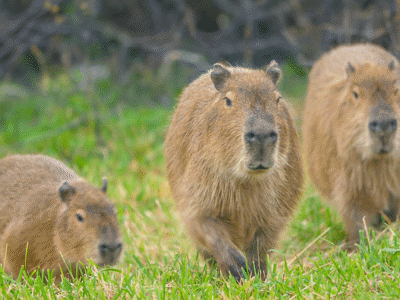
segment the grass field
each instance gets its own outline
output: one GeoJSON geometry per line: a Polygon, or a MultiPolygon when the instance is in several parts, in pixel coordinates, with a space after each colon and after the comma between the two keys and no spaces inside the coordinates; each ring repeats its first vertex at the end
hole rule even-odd
{"type": "MultiPolygon", "coordinates": [[[[349,254],[341,250],[345,237],[344,227],[335,211],[324,203],[308,183],[301,204],[288,228],[279,248],[273,251],[268,259],[268,279],[263,283],[257,276],[237,285],[233,278],[220,276],[216,269],[210,269],[199,256],[181,225],[167,184],[163,154],[163,142],[171,114],[171,107],[163,107],[158,104],[164,88],[172,96],[178,95],[184,81],[179,78],[172,83],[158,83],[152,86],[156,79],[154,74],[147,73],[136,76],[130,85],[116,88],[107,81],[97,83],[83,90],[67,75],[42,80],[37,92],[6,92],[16,88],[7,83],[0,83],[0,158],[15,153],[41,153],[60,159],[95,186],[101,187],[101,178],[106,175],[109,180],[109,196],[116,205],[124,239],[124,255],[121,263],[112,268],[99,270],[94,266],[89,266],[87,275],[79,280],[71,281],[65,280],[58,286],[51,283],[45,284],[41,277],[28,277],[22,272],[20,278],[15,281],[5,274],[0,267],[0,299],[254,299],[400,299],[400,255],[399,227],[394,225],[370,233],[362,242],[357,252],[349,254]]],[[[283,94],[291,101],[298,112],[295,119],[300,125],[300,113],[306,80],[286,66],[281,84],[283,94]]]]}

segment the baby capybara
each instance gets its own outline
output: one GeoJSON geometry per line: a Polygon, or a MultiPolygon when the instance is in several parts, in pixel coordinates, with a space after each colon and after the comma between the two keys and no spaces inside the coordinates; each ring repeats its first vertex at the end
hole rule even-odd
{"type": "Polygon", "coordinates": [[[257,70],[231,66],[226,63],[215,64],[213,69],[200,77],[183,90],[166,137],[165,150],[167,173],[172,193],[186,228],[205,258],[215,261],[224,273],[231,273],[238,281],[243,277],[242,268],[265,277],[267,251],[275,247],[278,240],[298,202],[302,190],[303,176],[301,156],[298,135],[286,102],[281,96],[276,85],[282,72],[276,62],[272,61],[267,67],[257,70]]]}
{"type": "Polygon", "coordinates": [[[0,262],[6,272],[16,278],[22,266],[30,273],[39,268],[44,271],[54,270],[53,276],[59,281],[62,272],[64,276],[75,275],[77,270],[91,260],[100,266],[117,264],[121,255],[122,247],[121,235],[114,207],[106,195],[107,183],[104,179],[102,189],[96,189],[77,176],[75,172],[56,159],[40,155],[17,155],[6,157],[0,160],[0,262]]]}
{"type": "Polygon", "coordinates": [[[398,121],[399,117],[398,68],[398,62],[395,57],[379,46],[368,44],[358,44],[349,46],[341,46],[324,55],[315,64],[310,72],[307,99],[305,106],[303,126],[303,138],[307,163],[310,179],[324,198],[333,204],[341,214],[348,234],[349,248],[359,241],[359,230],[363,229],[363,217],[368,225],[375,222],[381,213],[393,220],[397,218],[399,212],[400,178],[400,157],[398,121]]]}

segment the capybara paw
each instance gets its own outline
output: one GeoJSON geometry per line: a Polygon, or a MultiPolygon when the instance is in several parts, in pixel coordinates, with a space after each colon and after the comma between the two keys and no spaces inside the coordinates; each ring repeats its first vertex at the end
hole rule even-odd
{"type": "Polygon", "coordinates": [[[396,209],[390,208],[392,209],[384,210],[385,217],[386,216],[385,220],[389,221],[393,223],[394,222],[396,222],[397,218],[397,209],[396,209]]]}
{"type": "Polygon", "coordinates": [[[383,222],[382,217],[380,213],[378,213],[374,215],[371,218],[371,224],[374,228],[378,228],[382,226],[380,225],[383,225],[383,222]]]}
{"type": "Polygon", "coordinates": [[[254,261],[249,263],[250,274],[253,278],[257,273],[261,279],[264,280],[266,277],[267,272],[266,271],[266,264],[262,262],[256,261],[254,261]]]}
{"type": "Polygon", "coordinates": [[[243,273],[242,268],[241,268],[237,265],[228,265],[228,267],[230,274],[234,277],[236,282],[238,283],[243,279],[245,278],[243,273]]]}
{"type": "Polygon", "coordinates": [[[229,253],[231,257],[233,263],[227,265],[230,273],[235,277],[236,282],[239,282],[246,277],[244,277],[243,269],[246,273],[248,271],[245,258],[241,253],[236,250],[232,249],[228,249],[229,253]]]}

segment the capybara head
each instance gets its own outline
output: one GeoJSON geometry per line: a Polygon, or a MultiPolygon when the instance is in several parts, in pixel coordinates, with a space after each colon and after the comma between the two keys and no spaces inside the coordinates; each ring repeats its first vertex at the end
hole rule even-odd
{"type": "Polygon", "coordinates": [[[208,113],[207,120],[209,142],[216,162],[224,164],[222,168],[242,177],[251,174],[261,174],[275,165],[277,157],[277,150],[280,138],[279,109],[279,101],[281,96],[276,87],[281,74],[281,70],[276,62],[272,62],[262,70],[253,70],[242,68],[234,68],[224,63],[215,64],[211,74],[211,79],[215,87],[216,99],[208,113]]]}
{"type": "MultiPolygon", "coordinates": [[[[55,235],[55,241],[58,251],[60,251],[67,262],[75,262],[76,258],[84,257],[86,261],[90,259],[99,266],[116,264],[119,260],[122,250],[122,242],[121,235],[116,216],[116,211],[113,205],[106,196],[107,184],[106,179],[103,179],[103,187],[99,190],[96,189],[84,182],[77,182],[71,183],[65,182],[60,186],[59,191],[60,201],[63,201],[63,206],[59,213],[56,224],[55,235]]],[[[81,259],[78,260],[85,262],[81,259]]]]}
{"type": "Polygon", "coordinates": [[[394,61],[385,66],[374,65],[367,63],[357,66],[348,63],[346,70],[347,80],[345,89],[345,93],[339,101],[341,101],[339,121],[337,124],[339,154],[354,151],[362,159],[380,158],[384,157],[397,155],[399,151],[399,141],[400,135],[397,129],[399,113],[399,100],[397,78],[394,61]]]}

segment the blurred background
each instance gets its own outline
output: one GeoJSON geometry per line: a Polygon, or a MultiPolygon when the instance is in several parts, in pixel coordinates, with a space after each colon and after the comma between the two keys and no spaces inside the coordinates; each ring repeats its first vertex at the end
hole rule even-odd
{"type": "MultiPolygon", "coordinates": [[[[134,75],[147,69],[158,74],[157,80],[164,80],[178,68],[182,83],[186,83],[211,67],[213,63],[223,59],[231,63],[259,67],[275,59],[281,64],[287,63],[298,70],[297,75],[302,75],[322,53],[342,43],[369,42],[379,44],[397,56],[399,52],[397,33],[400,25],[399,0],[183,0],[0,0],[0,79],[19,83],[28,88],[34,87],[38,80],[64,72],[73,76],[90,77],[94,81],[107,78],[116,84],[126,84],[134,75]]],[[[168,94],[156,100],[169,105],[168,94]]],[[[82,86],[88,82],[79,82],[82,86]]]]}

